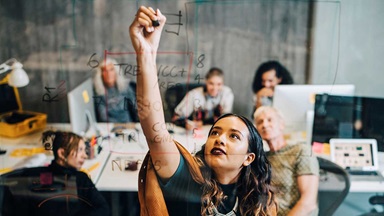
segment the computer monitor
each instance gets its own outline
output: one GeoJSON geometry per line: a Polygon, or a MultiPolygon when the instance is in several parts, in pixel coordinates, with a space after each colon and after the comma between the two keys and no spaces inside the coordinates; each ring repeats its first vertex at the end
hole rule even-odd
{"type": "MultiPolygon", "coordinates": [[[[95,129],[94,133],[97,133],[97,129],[95,121],[95,112],[93,100],[93,87],[92,78],[89,78],[83,82],[67,94],[69,110],[70,122],[72,131],[84,137],[90,128],[95,129]]],[[[91,134],[94,135],[99,135],[97,134],[91,134]]]]}
{"type": "Polygon", "coordinates": [[[384,152],[384,117],[383,112],[384,102],[384,98],[377,98],[353,96],[354,97],[343,96],[321,95],[316,95],[313,129],[312,136],[312,145],[314,142],[321,143],[329,143],[330,138],[358,138],[377,139],[378,151],[384,152]]]}
{"type": "Polygon", "coordinates": [[[285,133],[289,133],[301,131],[307,131],[307,136],[312,133],[308,130],[310,130],[312,126],[312,120],[313,112],[307,112],[309,111],[313,111],[314,107],[315,97],[316,94],[344,95],[348,95],[353,96],[355,89],[354,85],[347,84],[349,85],[278,85],[275,87],[273,101],[273,107],[280,111],[283,116],[285,123],[285,133]]]}

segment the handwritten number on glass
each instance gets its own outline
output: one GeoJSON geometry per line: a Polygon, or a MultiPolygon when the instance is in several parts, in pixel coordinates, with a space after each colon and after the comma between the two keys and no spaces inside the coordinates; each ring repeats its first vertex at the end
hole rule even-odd
{"type": "Polygon", "coordinates": [[[97,54],[95,53],[93,53],[89,59],[88,64],[87,62],[87,66],[91,67],[91,70],[98,67],[99,65],[99,61],[98,61],[92,58],[97,54]]]}

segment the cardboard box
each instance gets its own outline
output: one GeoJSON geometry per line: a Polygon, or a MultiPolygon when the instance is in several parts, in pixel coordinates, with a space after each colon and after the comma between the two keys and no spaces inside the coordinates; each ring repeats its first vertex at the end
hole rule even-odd
{"type": "Polygon", "coordinates": [[[18,89],[14,87],[9,86],[7,82],[2,81],[0,84],[0,136],[10,137],[12,138],[19,137],[26,134],[39,130],[45,129],[47,121],[47,115],[43,113],[34,112],[28,111],[23,111],[22,106],[20,100],[18,89]]]}

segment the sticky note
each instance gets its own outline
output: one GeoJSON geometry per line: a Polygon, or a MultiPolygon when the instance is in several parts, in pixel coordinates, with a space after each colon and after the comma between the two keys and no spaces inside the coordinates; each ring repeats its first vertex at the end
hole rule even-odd
{"type": "Polygon", "coordinates": [[[330,144],[328,143],[324,143],[323,146],[323,154],[330,155],[330,144]]]}
{"type": "Polygon", "coordinates": [[[309,95],[309,100],[310,104],[315,104],[316,99],[316,95],[317,94],[313,93],[309,95]]]}
{"type": "Polygon", "coordinates": [[[88,103],[90,101],[88,92],[85,90],[82,92],[83,99],[85,103],[88,103]]]}
{"type": "Polygon", "coordinates": [[[323,152],[323,144],[319,142],[313,142],[312,148],[313,152],[320,154],[324,153],[323,152]]]}

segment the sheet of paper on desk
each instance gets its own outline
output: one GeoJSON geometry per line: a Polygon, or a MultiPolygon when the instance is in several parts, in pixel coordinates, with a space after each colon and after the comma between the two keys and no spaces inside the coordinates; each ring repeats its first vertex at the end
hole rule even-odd
{"type": "Polygon", "coordinates": [[[13,169],[25,168],[34,167],[43,166],[47,159],[47,156],[43,153],[38,153],[40,154],[35,154],[32,156],[27,157],[13,166],[13,169]]]}

